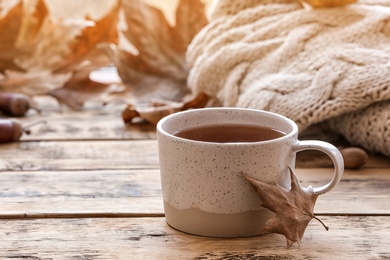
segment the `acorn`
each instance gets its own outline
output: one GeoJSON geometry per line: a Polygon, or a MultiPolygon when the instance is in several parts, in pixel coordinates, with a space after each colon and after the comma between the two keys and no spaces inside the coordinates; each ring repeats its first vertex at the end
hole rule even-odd
{"type": "Polygon", "coordinates": [[[31,99],[26,95],[21,93],[9,92],[0,92],[0,111],[5,114],[15,116],[23,116],[32,108],[37,110],[39,110],[34,107],[33,107],[31,99]]]}
{"type": "Polygon", "coordinates": [[[342,155],[344,160],[344,164],[346,169],[358,169],[364,166],[367,162],[369,158],[369,157],[366,151],[358,147],[343,147],[339,148],[340,152],[342,155]]]}
{"type": "Polygon", "coordinates": [[[22,124],[18,121],[20,120],[12,119],[0,119],[0,143],[6,143],[18,141],[23,134],[29,134],[31,133],[30,129],[31,127],[41,123],[45,123],[47,122],[42,120],[30,124],[26,126],[22,126],[22,124]]]}

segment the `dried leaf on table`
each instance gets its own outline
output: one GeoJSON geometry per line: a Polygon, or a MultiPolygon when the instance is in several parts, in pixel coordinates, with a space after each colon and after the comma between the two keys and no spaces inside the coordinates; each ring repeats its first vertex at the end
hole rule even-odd
{"type": "Polygon", "coordinates": [[[152,106],[143,107],[135,107],[130,104],[126,108],[122,113],[122,118],[125,123],[131,124],[136,119],[141,119],[146,121],[155,125],[157,124],[159,120],[168,115],[173,113],[190,109],[200,108],[205,106],[209,100],[209,96],[203,93],[201,93],[194,98],[184,102],[180,102],[168,101],[163,100],[154,102],[152,106]]]}
{"type": "Polygon", "coordinates": [[[60,103],[65,104],[69,107],[75,110],[81,109],[85,101],[91,99],[95,98],[99,98],[104,104],[104,96],[110,95],[111,93],[116,91],[116,86],[114,85],[107,84],[96,82],[92,80],[88,77],[74,77],[66,82],[63,88],[54,89],[48,93],[55,97],[60,103]]]}
{"type": "Polygon", "coordinates": [[[304,188],[301,187],[297,178],[291,168],[289,168],[291,179],[291,189],[288,190],[274,183],[268,183],[257,180],[243,173],[243,175],[255,189],[259,196],[261,201],[261,205],[275,213],[276,215],[265,223],[263,233],[278,233],[284,235],[287,241],[287,248],[290,248],[296,241],[300,247],[301,239],[302,239],[306,228],[310,221],[314,218],[321,222],[328,231],[328,229],[313,213],[318,194],[314,192],[312,187],[304,188]]]}
{"type": "Polygon", "coordinates": [[[108,86],[104,87],[100,84],[91,84],[89,77],[91,71],[110,64],[110,60],[100,49],[96,48],[97,43],[105,42],[118,43],[118,37],[116,28],[120,6],[118,1],[105,16],[95,21],[87,17],[81,19],[53,18],[43,0],[27,1],[21,1],[6,15],[7,21],[0,20],[0,29],[3,23],[7,23],[8,36],[0,35],[0,39],[6,37],[6,44],[1,41],[0,45],[2,53],[8,53],[7,57],[0,56],[0,90],[25,93],[31,96],[50,94],[57,98],[57,92],[63,93],[57,100],[73,108],[75,103],[82,104],[88,96],[78,94],[79,99],[75,102],[71,97],[65,98],[68,87],[70,93],[74,94],[77,88],[73,85],[77,85],[81,93],[87,93],[93,85],[99,86],[89,93],[89,97],[108,90],[108,86]],[[88,83],[83,90],[82,83],[88,83]],[[10,22],[10,15],[15,23],[10,22]]]}
{"type": "Polygon", "coordinates": [[[118,72],[122,80],[131,91],[136,101],[135,107],[141,103],[146,104],[157,98],[162,100],[180,102],[189,92],[186,82],[189,70],[185,60],[185,53],[188,46],[193,38],[208,22],[204,12],[204,6],[200,0],[181,0],[176,10],[176,24],[171,26],[161,10],[151,6],[140,0],[123,0],[123,7],[127,29],[123,31],[124,36],[134,47],[136,51],[132,53],[121,48],[115,45],[103,45],[100,47],[108,53],[118,69],[118,72]]]}

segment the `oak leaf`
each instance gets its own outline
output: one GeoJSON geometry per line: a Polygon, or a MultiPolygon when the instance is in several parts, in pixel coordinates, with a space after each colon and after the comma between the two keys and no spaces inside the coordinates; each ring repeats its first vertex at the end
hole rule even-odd
{"type": "Polygon", "coordinates": [[[101,45],[101,48],[105,50],[117,67],[120,76],[123,82],[130,90],[135,100],[135,104],[130,104],[129,107],[142,110],[149,105],[151,110],[157,110],[153,100],[163,100],[164,106],[168,106],[173,105],[172,109],[175,110],[173,103],[178,102],[182,102],[185,97],[190,94],[187,85],[187,79],[189,71],[189,67],[185,60],[185,54],[188,46],[194,37],[208,22],[205,14],[204,5],[200,0],[180,0],[176,9],[176,21],[175,25],[171,25],[161,10],[146,3],[140,0],[123,0],[122,4],[127,28],[123,32],[124,38],[134,47],[135,51],[131,52],[122,48],[117,45],[101,45]]]}
{"type": "Polygon", "coordinates": [[[291,189],[288,190],[275,183],[268,183],[257,180],[243,173],[243,175],[255,189],[259,196],[261,201],[261,205],[275,213],[276,215],[265,223],[263,230],[263,234],[272,233],[276,233],[284,235],[287,241],[287,248],[290,248],[295,242],[300,246],[305,230],[310,221],[314,218],[317,219],[328,231],[328,229],[313,213],[318,194],[314,192],[312,187],[302,188],[296,176],[291,168],[289,168],[291,179],[291,189]]]}
{"type": "Polygon", "coordinates": [[[116,28],[120,6],[119,1],[100,19],[93,20],[87,16],[83,19],[67,18],[53,18],[44,0],[20,1],[5,14],[4,18],[0,18],[0,30],[5,29],[6,34],[0,34],[0,90],[24,93],[31,96],[38,95],[52,95],[61,102],[73,108],[80,108],[85,100],[108,90],[109,86],[103,86],[99,83],[94,83],[89,77],[89,72],[105,66],[111,63],[106,54],[95,46],[99,43],[104,42],[118,43],[118,36],[116,28]],[[74,95],[78,91],[84,95],[74,95]],[[97,86],[91,92],[92,85],[97,86]]]}
{"type": "Polygon", "coordinates": [[[314,8],[318,8],[331,7],[341,6],[350,4],[355,3],[358,1],[356,0],[303,0],[303,2],[305,2],[314,8]]]}
{"type": "Polygon", "coordinates": [[[4,14],[4,10],[0,9],[0,17],[0,75],[7,69],[11,69],[20,70],[21,68],[14,63],[14,58],[19,52],[15,45],[22,22],[22,18],[23,8],[22,2],[20,2],[15,5],[10,7],[8,7],[4,14]]]}
{"type": "Polygon", "coordinates": [[[178,102],[162,100],[153,102],[152,106],[140,107],[136,107],[130,103],[122,113],[122,118],[125,123],[130,124],[134,123],[135,120],[145,120],[150,123],[156,125],[160,119],[168,115],[176,112],[183,111],[189,109],[193,109],[200,108],[205,106],[209,100],[209,96],[203,93],[199,93],[198,95],[188,100],[182,102],[178,102]]]}

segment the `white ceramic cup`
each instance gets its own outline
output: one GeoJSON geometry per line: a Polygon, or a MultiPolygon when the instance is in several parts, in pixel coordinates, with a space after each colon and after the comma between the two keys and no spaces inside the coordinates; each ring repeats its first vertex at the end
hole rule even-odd
{"type": "Polygon", "coordinates": [[[328,155],[333,161],[335,170],[332,180],[324,186],[314,187],[314,191],[319,194],[326,193],[338,184],[343,174],[344,165],[342,156],[337,148],[330,144],[322,141],[298,141],[298,127],[292,120],[277,114],[259,110],[236,108],[204,108],[175,113],[160,120],[157,126],[157,131],[161,180],[166,220],[170,226],[181,231],[197,235],[216,237],[245,237],[259,235],[265,222],[275,214],[260,206],[260,200],[258,195],[241,173],[243,172],[256,179],[268,182],[275,182],[286,188],[290,188],[290,177],[288,167],[295,169],[296,153],[303,150],[318,150],[328,155]],[[189,128],[217,124],[232,124],[264,126],[282,131],[285,135],[276,139],[258,142],[221,143],[197,141],[181,138],[174,135],[177,131],[189,128]]]}

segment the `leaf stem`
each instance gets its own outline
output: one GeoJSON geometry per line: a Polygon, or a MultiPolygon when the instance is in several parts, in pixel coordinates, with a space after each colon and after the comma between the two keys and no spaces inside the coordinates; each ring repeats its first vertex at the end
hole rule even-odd
{"type": "Polygon", "coordinates": [[[322,221],[322,220],[317,217],[313,215],[312,217],[321,223],[326,230],[329,231],[329,227],[325,225],[322,221]]]}

